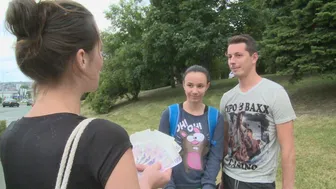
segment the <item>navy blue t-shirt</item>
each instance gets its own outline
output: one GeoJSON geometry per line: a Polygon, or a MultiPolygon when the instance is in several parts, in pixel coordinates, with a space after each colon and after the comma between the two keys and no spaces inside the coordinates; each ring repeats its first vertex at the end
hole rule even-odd
{"type": "MultiPolygon", "coordinates": [[[[220,169],[220,164],[223,156],[224,140],[224,120],[223,115],[219,114],[216,126],[212,140],[216,140],[216,145],[211,145],[209,141],[210,141],[208,121],[208,106],[206,106],[202,115],[196,116],[185,111],[182,104],[179,104],[180,110],[180,114],[176,131],[175,140],[182,148],[182,154],[183,162],[173,168],[172,180],[165,186],[165,189],[193,189],[197,188],[208,189],[214,189],[216,186],[216,178],[220,169]]],[[[166,109],[163,113],[160,122],[159,130],[169,135],[170,128],[169,121],[169,109],[166,109]]]]}

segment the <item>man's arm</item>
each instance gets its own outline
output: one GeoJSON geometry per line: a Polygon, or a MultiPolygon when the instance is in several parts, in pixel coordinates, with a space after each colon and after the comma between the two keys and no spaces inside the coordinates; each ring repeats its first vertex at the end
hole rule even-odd
{"type": "Polygon", "coordinates": [[[277,125],[277,135],[281,150],[282,175],[282,188],[285,189],[294,189],[295,177],[295,155],[294,136],[293,121],[290,121],[285,123],[277,125]]]}
{"type": "Polygon", "coordinates": [[[293,127],[294,127],[293,122],[296,118],[295,112],[292,106],[289,96],[284,88],[280,88],[275,91],[275,95],[274,102],[272,107],[272,111],[274,119],[276,125],[278,142],[279,142],[281,150],[281,154],[282,172],[283,170],[282,179],[282,183],[283,189],[293,189],[295,180],[295,155],[293,127]]]}

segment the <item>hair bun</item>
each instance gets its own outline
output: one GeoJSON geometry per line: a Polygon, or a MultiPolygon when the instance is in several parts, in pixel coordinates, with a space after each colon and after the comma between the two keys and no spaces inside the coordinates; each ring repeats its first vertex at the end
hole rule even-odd
{"type": "Polygon", "coordinates": [[[6,15],[6,21],[7,27],[10,31],[13,34],[17,37],[18,41],[23,38],[32,38],[36,36],[38,31],[37,32],[38,20],[38,6],[35,0],[12,0],[9,4],[8,9],[6,15]]]}

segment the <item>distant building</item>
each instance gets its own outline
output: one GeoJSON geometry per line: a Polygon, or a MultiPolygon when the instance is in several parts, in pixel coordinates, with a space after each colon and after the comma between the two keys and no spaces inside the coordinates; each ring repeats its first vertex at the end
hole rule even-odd
{"type": "Polygon", "coordinates": [[[32,82],[0,82],[0,97],[3,98],[13,98],[19,100],[25,99],[31,97],[32,95],[32,82]],[[27,88],[21,88],[23,85],[28,86],[28,90],[27,88]],[[27,94],[30,93],[30,95],[27,94]]]}
{"type": "Polygon", "coordinates": [[[3,99],[11,98],[14,99],[18,99],[20,97],[19,92],[20,91],[0,91],[0,97],[3,99]]]}

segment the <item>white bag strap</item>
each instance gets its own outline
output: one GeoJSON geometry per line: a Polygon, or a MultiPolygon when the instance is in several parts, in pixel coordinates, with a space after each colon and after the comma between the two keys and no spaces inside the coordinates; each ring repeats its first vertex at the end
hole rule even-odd
{"type": "Polygon", "coordinates": [[[77,147],[81,136],[83,132],[87,126],[91,121],[95,119],[96,118],[87,118],[80,122],[73,131],[67,141],[66,146],[65,146],[58,173],[56,182],[55,189],[66,189],[71,171],[77,147]]]}

